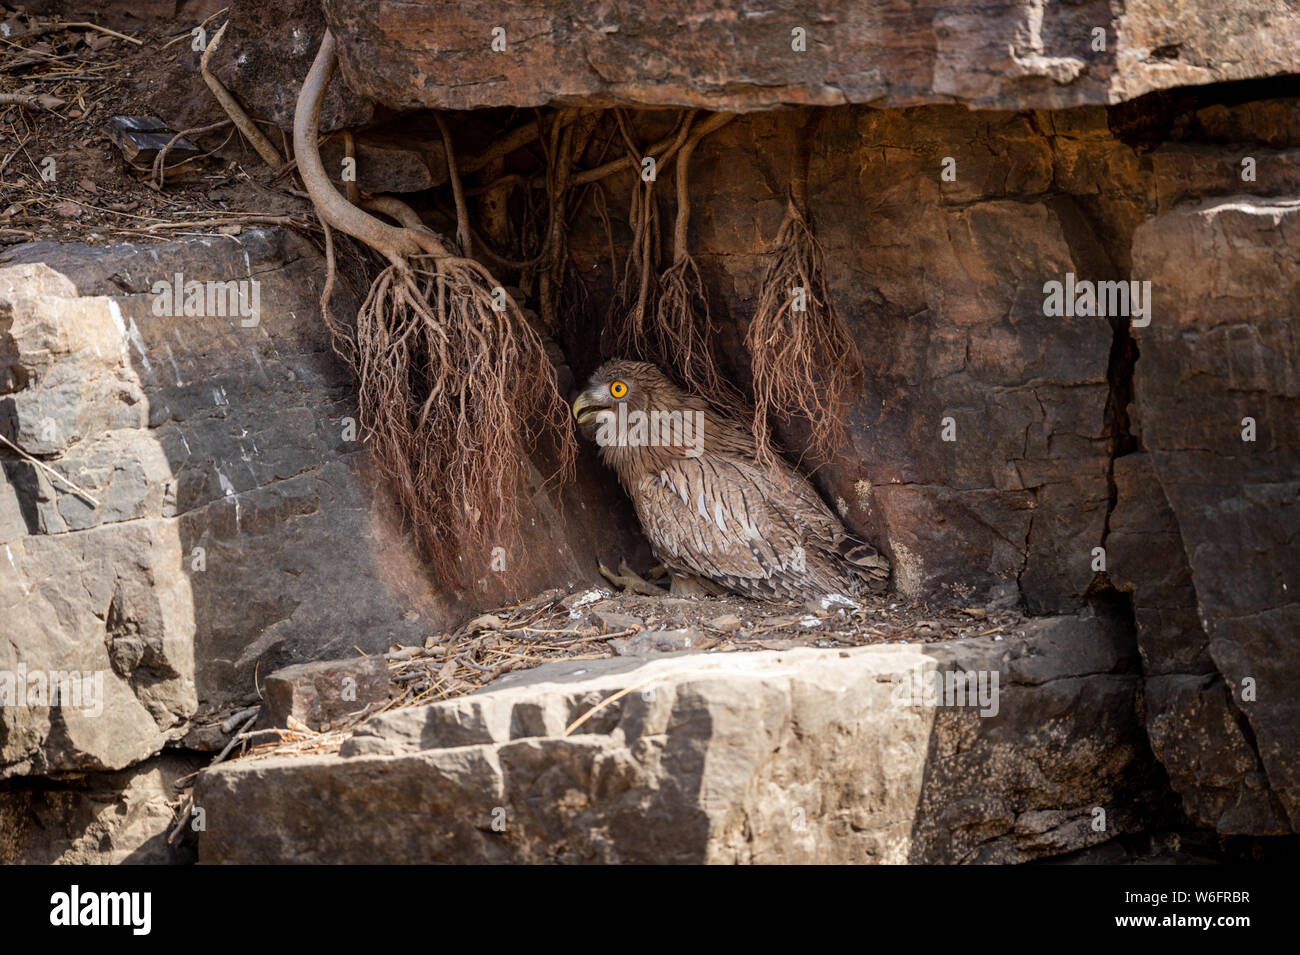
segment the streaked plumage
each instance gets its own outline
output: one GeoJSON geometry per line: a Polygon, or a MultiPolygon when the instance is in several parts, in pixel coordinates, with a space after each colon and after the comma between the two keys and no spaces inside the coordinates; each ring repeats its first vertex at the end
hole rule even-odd
{"type": "Polygon", "coordinates": [[[803,476],[781,461],[765,466],[756,459],[754,438],[746,426],[713,410],[703,398],[682,391],[650,363],[611,360],[599,368],[572,408],[580,429],[589,440],[624,414],[690,412],[692,420],[703,421],[703,434],[697,457],[687,442],[656,446],[633,440],[599,441],[602,461],[616,471],[656,555],[678,579],[700,576],[750,598],[804,600],[830,594],[850,595],[884,589],[890,566],[871,546],[849,534],[803,476]]]}

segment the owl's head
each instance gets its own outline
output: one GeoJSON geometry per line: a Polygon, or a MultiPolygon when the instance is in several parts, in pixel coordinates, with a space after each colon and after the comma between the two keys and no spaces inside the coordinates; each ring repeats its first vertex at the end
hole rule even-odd
{"type": "Polygon", "coordinates": [[[602,461],[617,470],[625,484],[648,469],[654,469],[678,457],[697,458],[707,451],[753,457],[754,440],[751,432],[740,422],[717,412],[704,397],[684,390],[652,363],[613,359],[599,367],[573,403],[572,412],[579,431],[586,439],[596,441],[602,461]]]}
{"type": "Polygon", "coordinates": [[[573,416],[581,433],[588,439],[592,439],[602,423],[615,420],[622,405],[628,412],[679,409],[690,403],[688,396],[675,385],[652,363],[624,360],[611,360],[599,367],[590,379],[586,388],[577,397],[572,406],[573,416]]]}

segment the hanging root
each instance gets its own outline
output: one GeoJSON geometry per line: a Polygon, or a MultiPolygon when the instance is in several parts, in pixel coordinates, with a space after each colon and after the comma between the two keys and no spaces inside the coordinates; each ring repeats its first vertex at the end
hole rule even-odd
{"type": "MultiPolygon", "coordinates": [[[[395,227],[348,202],[326,178],[317,147],[320,102],[336,64],[334,38],[327,32],[303,87],[295,117],[295,151],[302,178],[323,222],[380,251],[392,263],[377,276],[359,313],[350,360],[358,382],[361,421],[371,449],[393,483],[440,582],[453,586],[477,575],[464,564],[499,545],[509,551],[518,538],[518,502],[528,477],[528,457],[545,434],[559,459],[550,480],[566,480],[572,473],[575,448],[565,406],[541,340],[514,302],[482,264],[452,252],[406,205],[391,197],[372,198],[365,206],[402,224],[395,227]]],[[[457,199],[458,231],[464,246],[470,243],[465,207],[448,140],[448,165],[457,199]]]]}
{"type": "MultiPolygon", "coordinates": [[[[653,360],[657,357],[647,332],[647,313],[652,303],[655,291],[652,280],[659,241],[658,211],[653,192],[655,180],[638,177],[634,180],[628,217],[628,223],[633,235],[620,280],[616,288],[607,313],[607,321],[616,331],[617,350],[623,355],[653,360]]],[[[626,162],[628,167],[639,167],[641,155],[622,110],[615,110],[614,114],[619,132],[627,149],[626,162]]],[[[687,138],[696,111],[691,111],[683,119],[672,140],[673,148],[680,148],[687,138]]],[[[608,163],[605,168],[622,169],[615,163],[608,163]]],[[[666,155],[656,161],[662,164],[666,155]]]]}
{"type": "Polygon", "coordinates": [[[772,455],[772,420],[806,419],[810,430],[808,447],[825,462],[842,446],[845,433],[844,411],[853,383],[861,374],[860,360],[854,343],[834,305],[825,276],[824,253],[810,226],[807,196],[808,170],[812,139],[821,117],[819,113],[808,125],[796,154],[788,207],[762,283],[757,309],[745,341],[750,354],[755,398],[753,429],[761,456],[772,455]]]}
{"type": "Polygon", "coordinates": [[[517,500],[527,476],[527,456],[534,448],[540,425],[562,435],[567,433],[567,410],[559,400],[552,367],[536,334],[513,306],[499,312],[494,309],[491,277],[465,260],[452,260],[413,255],[408,266],[392,265],[379,276],[359,314],[357,325],[361,416],[376,454],[398,489],[440,577],[457,579],[456,555],[511,544],[518,525],[517,500]]]}
{"type": "Polygon", "coordinates": [[[685,255],[678,258],[659,278],[660,291],[656,305],[654,332],[657,338],[656,357],[659,364],[676,372],[690,389],[700,394],[721,410],[736,413],[747,409],[748,405],[740,393],[720,371],[713,344],[715,330],[710,317],[708,301],[700,274],[692,256],[685,255]]]}
{"type": "Polygon", "coordinates": [[[734,118],[732,114],[718,113],[703,121],[695,129],[677,154],[676,177],[677,212],[674,231],[674,261],[660,277],[655,326],[659,356],[677,368],[688,386],[722,409],[736,411],[744,406],[744,399],[720,371],[714,349],[715,331],[710,315],[708,301],[698,267],[689,253],[688,232],[691,209],[689,194],[689,163],[696,147],[702,139],[734,118]]]}
{"type": "Polygon", "coordinates": [[[736,411],[746,406],[743,398],[720,371],[713,344],[715,332],[700,272],[688,249],[688,232],[691,209],[689,194],[689,163],[699,142],[734,118],[733,114],[717,113],[693,126],[689,115],[662,159],[676,153],[676,210],[672,264],[652,283],[651,275],[657,240],[657,214],[649,183],[634,195],[632,220],[634,236],[623,287],[629,290],[636,281],[637,296],[634,303],[625,291],[623,304],[631,304],[620,327],[619,344],[623,352],[651,360],[678,375],[684,384],[723,410],[736,411]],[[645,321],[652,309],[653,322],[645,321]]]}

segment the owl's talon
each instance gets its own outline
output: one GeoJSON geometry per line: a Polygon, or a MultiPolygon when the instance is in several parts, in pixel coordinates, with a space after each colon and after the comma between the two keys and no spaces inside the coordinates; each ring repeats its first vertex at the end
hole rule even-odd
{"type": "Polygon", "coordinates": [[[615,586],[619,586],[619,578],[614,572],[605,565],[602,559],[598,557],[597,560],[599,574],[615,586]]]}
{"type": "Polygon", "coordinates": [[[667,596],[667,591],[647,581],[628,566],[625,561],[620,561],[619,572],[616,574],[598,560],[598,568],[602,576],[616,587],[623,591],[645,596],[667,596]]]}

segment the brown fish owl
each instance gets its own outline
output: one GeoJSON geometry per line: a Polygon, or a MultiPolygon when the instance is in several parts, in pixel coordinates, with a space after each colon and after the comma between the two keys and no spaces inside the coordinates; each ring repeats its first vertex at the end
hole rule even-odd
{"type": "Polygon", "coordinates": [[[573,404],[573,415],[584,436],[597,442],[602,462],[616,471],[655,553],[673,574],[674,590],[693,577],[703,577],[741,595],[760,600],[804,600],[835,594],[847,596],[884,590],[890,566],[874,548],[849,534],[804,477],[780,459],[769,466],[757,460],[755,439],[746,425],[715,410],[704,399],[681,390],[651,363],[617,360],[602,364],[573,404]]]}

